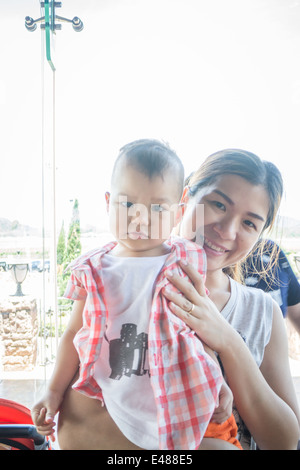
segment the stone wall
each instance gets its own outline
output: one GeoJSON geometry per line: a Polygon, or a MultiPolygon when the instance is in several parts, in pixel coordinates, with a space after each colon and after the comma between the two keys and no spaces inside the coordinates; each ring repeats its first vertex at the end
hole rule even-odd
{"type": "Polygon", "coordinates": [[[37,304],[35,299],[29,296],[17,297],[11,297],[0,300],[0,366],[5,371],[12,371],[33,370],[36,364],[37,352],[38,320],[37,304]]]}

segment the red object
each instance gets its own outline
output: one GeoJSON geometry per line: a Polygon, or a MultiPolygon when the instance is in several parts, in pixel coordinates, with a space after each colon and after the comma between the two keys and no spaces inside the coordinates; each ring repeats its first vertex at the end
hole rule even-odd
{"type": "MultiPolygon", "coordinates": [[[[32,426],[33,424],[30,411],[28,408],[18,403],[11,400],[0,398],[0,444],[1,442],[1,425],[18,425],[27,424],[32,426]]],[[[13,442],[22,444],[29,450],[35,450],[34,440],[30,438],[16,438],[14,437],[9,439],[12,441],[9,445],[12,449],[10,450],[18,450],[18,448],[13,446],[13,442]]],[[[44,446],[50,449],[50,447],[44,446]]]]}

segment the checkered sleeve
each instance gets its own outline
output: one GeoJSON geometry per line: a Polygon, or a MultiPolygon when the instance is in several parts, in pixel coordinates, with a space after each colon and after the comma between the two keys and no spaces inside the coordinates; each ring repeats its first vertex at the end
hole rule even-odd
{"type": "Polygon", "coordinates": [[[87,297],[87,293],[81,281],[81,273],[77,273],[76,271],[72,271],[66,289],[64,293],[64,297],[73,300],[83,300],[87,297]]]}

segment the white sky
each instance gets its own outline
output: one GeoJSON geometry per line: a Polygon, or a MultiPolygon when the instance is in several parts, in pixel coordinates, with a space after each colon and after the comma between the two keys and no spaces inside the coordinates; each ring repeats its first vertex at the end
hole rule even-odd
{"type": "MultiPolygon", "coordinates": [[[[58,228],[62,218],[68,218],[71,210],[70,199],[78,198],[82,224],[101,226],[105,220],[104,193],[109,187],[110,173],[119,148],[135,138],[153,137],[168,141],[183,161],[187,174],[198,167],[205,157],[217,150],[229,147],[243,148],[258,154],[261,158],[273,161],[282,171],[286,188],[286,200],[281,213],[299,219],[300,151],[300,0],[64,0],[57,14],[69,18],[78,16],[84,21],[84,30],[78,34],[65,22],[56,35],[56,165],[58,228]]],[[[41,226],[41,153],[42,143],[41,104],[42,100],[41,71],[41,33],[39,28],[31,34],[24,27],[24,16],[40,17],[39,0],[0,0],[0,119],[1,151],[0,216],[34,226],[41,226]]],[[[47,63],[46,75],[51,73],[47,63]]]]}

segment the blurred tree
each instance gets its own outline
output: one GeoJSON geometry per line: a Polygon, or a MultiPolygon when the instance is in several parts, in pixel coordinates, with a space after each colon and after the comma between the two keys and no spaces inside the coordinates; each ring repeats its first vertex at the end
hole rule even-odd
{"type": "Polygon", "coordinates": [[[60,267],[63,263],[65,254],[66,246],[65,237],[64,222],[62,222],[62,226],[60,232],[57,245],[57,263],[60,267]]]}
{"type": "Polygon", "coordinates": [[[79,207],[78,201],[79,200],[75,199],[73,210],[72,218],[70,224],[68,236],[67,245],[65,253],[64,262],[65,268],[72,261],[81,254],[80,228],[79,207]]]}
{"type": "Polygon", "coordinates": [[[62,270],[61,275],[58,280],[59,288],[59,295],[63,295],[69,278],[70,276],[70,272],[65,272],[68,265],[81,254],[81,246],[80,233],[81,235],[80,227],[79,208],[79,204],[77,199],[75,199],[73,210],[72,217],[69,228],[67,243],[62,264],[62,270]]]}

